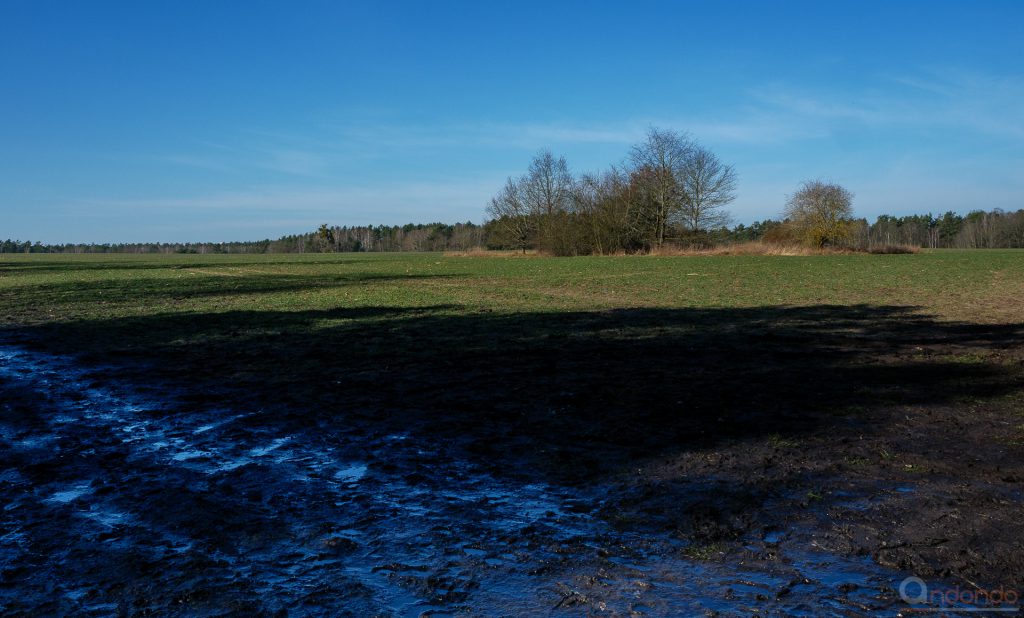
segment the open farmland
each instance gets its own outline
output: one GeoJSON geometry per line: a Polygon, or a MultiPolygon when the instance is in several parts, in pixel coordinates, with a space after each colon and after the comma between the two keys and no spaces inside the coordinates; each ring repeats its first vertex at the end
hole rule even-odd
{"type": "Polygon", "coordinates": [[[0,260],[0,488],[5,502],[0,539],[0,603],[14,614],[144,612],[220,615],[302,614],[327,605],[342,615],[417,615],[428,610],[488,615],[532,613],[683,614],[705,610],[854,614],[902,606],[895,587],[910,574],[942,586],[1024,587],[1024,302],[1024,252],[975,250],[876,255],[539,258],[509,255],[458,257],[440,254],[2,256],[0,260]]]}

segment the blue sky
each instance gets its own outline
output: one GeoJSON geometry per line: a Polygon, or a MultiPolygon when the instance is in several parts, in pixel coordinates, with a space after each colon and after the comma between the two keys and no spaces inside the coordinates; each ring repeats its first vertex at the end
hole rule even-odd
{"type": "Polygon", "coordinates": [[[482,220],[485,203],[509,174],[519,174],[540,147],[565,155],[574,171],[596,171],[621,161],[650,125],[687,131],[737,168],[739,195],[730,210],[737,223],[778,216],[788,193],[803,179],[822,178],[842,183],[854,192],[859,215],[1024,207],[1024,2],[823,2],[607,3],[449,2],[72,2],[1,0],[0,5],[0,237],[66,242],[241,240],[308,231],[317,225],[482,220]]]}

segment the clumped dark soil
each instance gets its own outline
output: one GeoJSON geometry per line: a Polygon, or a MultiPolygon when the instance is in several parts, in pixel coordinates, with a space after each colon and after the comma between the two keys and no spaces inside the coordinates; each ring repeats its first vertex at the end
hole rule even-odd
{"type": "Polygon", "coordinates": [[[4,499],[0,605],[10,613],[250,615],[467,613],[473,615],[557,614],[658,615],[699,612],[857,615],[902,607],[894,588],[905,577],[915,575],[936,586],[1024,589],[1024,362],[1022,325],[941,322],[901,306],[820,306],[743,309],[646,309],[591,312],[454,314],[439,308],[185,314],[56,323],[8,330],[7,372],[0,374],[4,499]]]}

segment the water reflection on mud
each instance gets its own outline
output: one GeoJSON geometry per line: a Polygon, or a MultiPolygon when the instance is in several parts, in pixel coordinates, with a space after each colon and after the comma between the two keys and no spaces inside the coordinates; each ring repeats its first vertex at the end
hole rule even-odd
{"type": "Polygon", "coordinates": [[[893,605],[892,584],[902,578],[863,559],[834,556],[810,546],[790,531],[769,531],[746,540],[744,560],[717,561],[699,556],[681,540],[667,533],[624,532],[599,516],[610,487],[568,488],[498,477],[414,435],[389,433],[370,427],[284,424],[264,410],[204,409],[151,399],[99,369],[82,370],[65,360],[9,346],[0,348],[0,441],[2,447],[0,543],[0,607],[5,613],[101,615],[152,612],[187,615],[426,615],[688,615],[704,612],[747,615],[756,610],[787,615],[856,614],[893,605]]]}

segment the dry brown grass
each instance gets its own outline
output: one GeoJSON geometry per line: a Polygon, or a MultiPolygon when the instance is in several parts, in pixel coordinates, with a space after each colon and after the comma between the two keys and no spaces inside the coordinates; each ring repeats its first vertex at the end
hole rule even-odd
{"type": "Polygon", "coordinates": [[[851,248],[837,248],[829,247],[819,248],[797,243],[776,243],[754,241],[745,243],[727,244],[702,248],[668,247],[652,250],[650,255],[663,256],[716,256],[739,255],[787,256],[844,255],[861,253],[880,254],[907,254],[918,253],[920,249],[911,245],[893,244],[872,245],[865,249],[851,248]]]}
{"type": "MultiPolygon", "coordinates": [[[[724,256],[735,255],[768,256],[805,256],[828,255],[847,255],[860,253],[881,254],[906,254],[919,253],[920,249],[911,245],[895,244],[886,244],[872,245],[866,248],[835,248],[831,247],[817,248],[794,242],[778,243],[759,241],[752,241],[743,243],[725,244],[709,247],[691,247],[667,246],[650,250],[648,255],[661,257],[678,256],[724,256]]],[[[525,252],[512,250],[489,250],[482,248],[475,248],[464,251],[448,251],[443,254],[449,257],[542,257],[550,254],[535,250],[529,250],[525,252]]],[[[624,251],[605,255],[614,256],[630,255],[624,251]]]]}
{"type": "Polygon", "coordinates": [[[536,257],[542,255],[536,250],[527,250],[525,253],[520,250],[490,250],[480,247],[477,247],[462,251],[444,251],[445,257],[536,257]]]}
{"type": "Polygon", "coordinates": [[[650,255],[661,256],[715,256],[738,255],[791,256],[829,255],[855,253],[849,249],[823,248],[816,248],[794,243],[781,244],[760,242],[754,242],[721,245],[703,248],[667,247],[652,250],[650,255]]]}
{"type": "Polygon", "coordinates": [[[902,244],[879,244],[877,245],[870,245],[866,251],[872,254],[915,254],[920,252],[920,248],[912,245],[902,244]]]}

